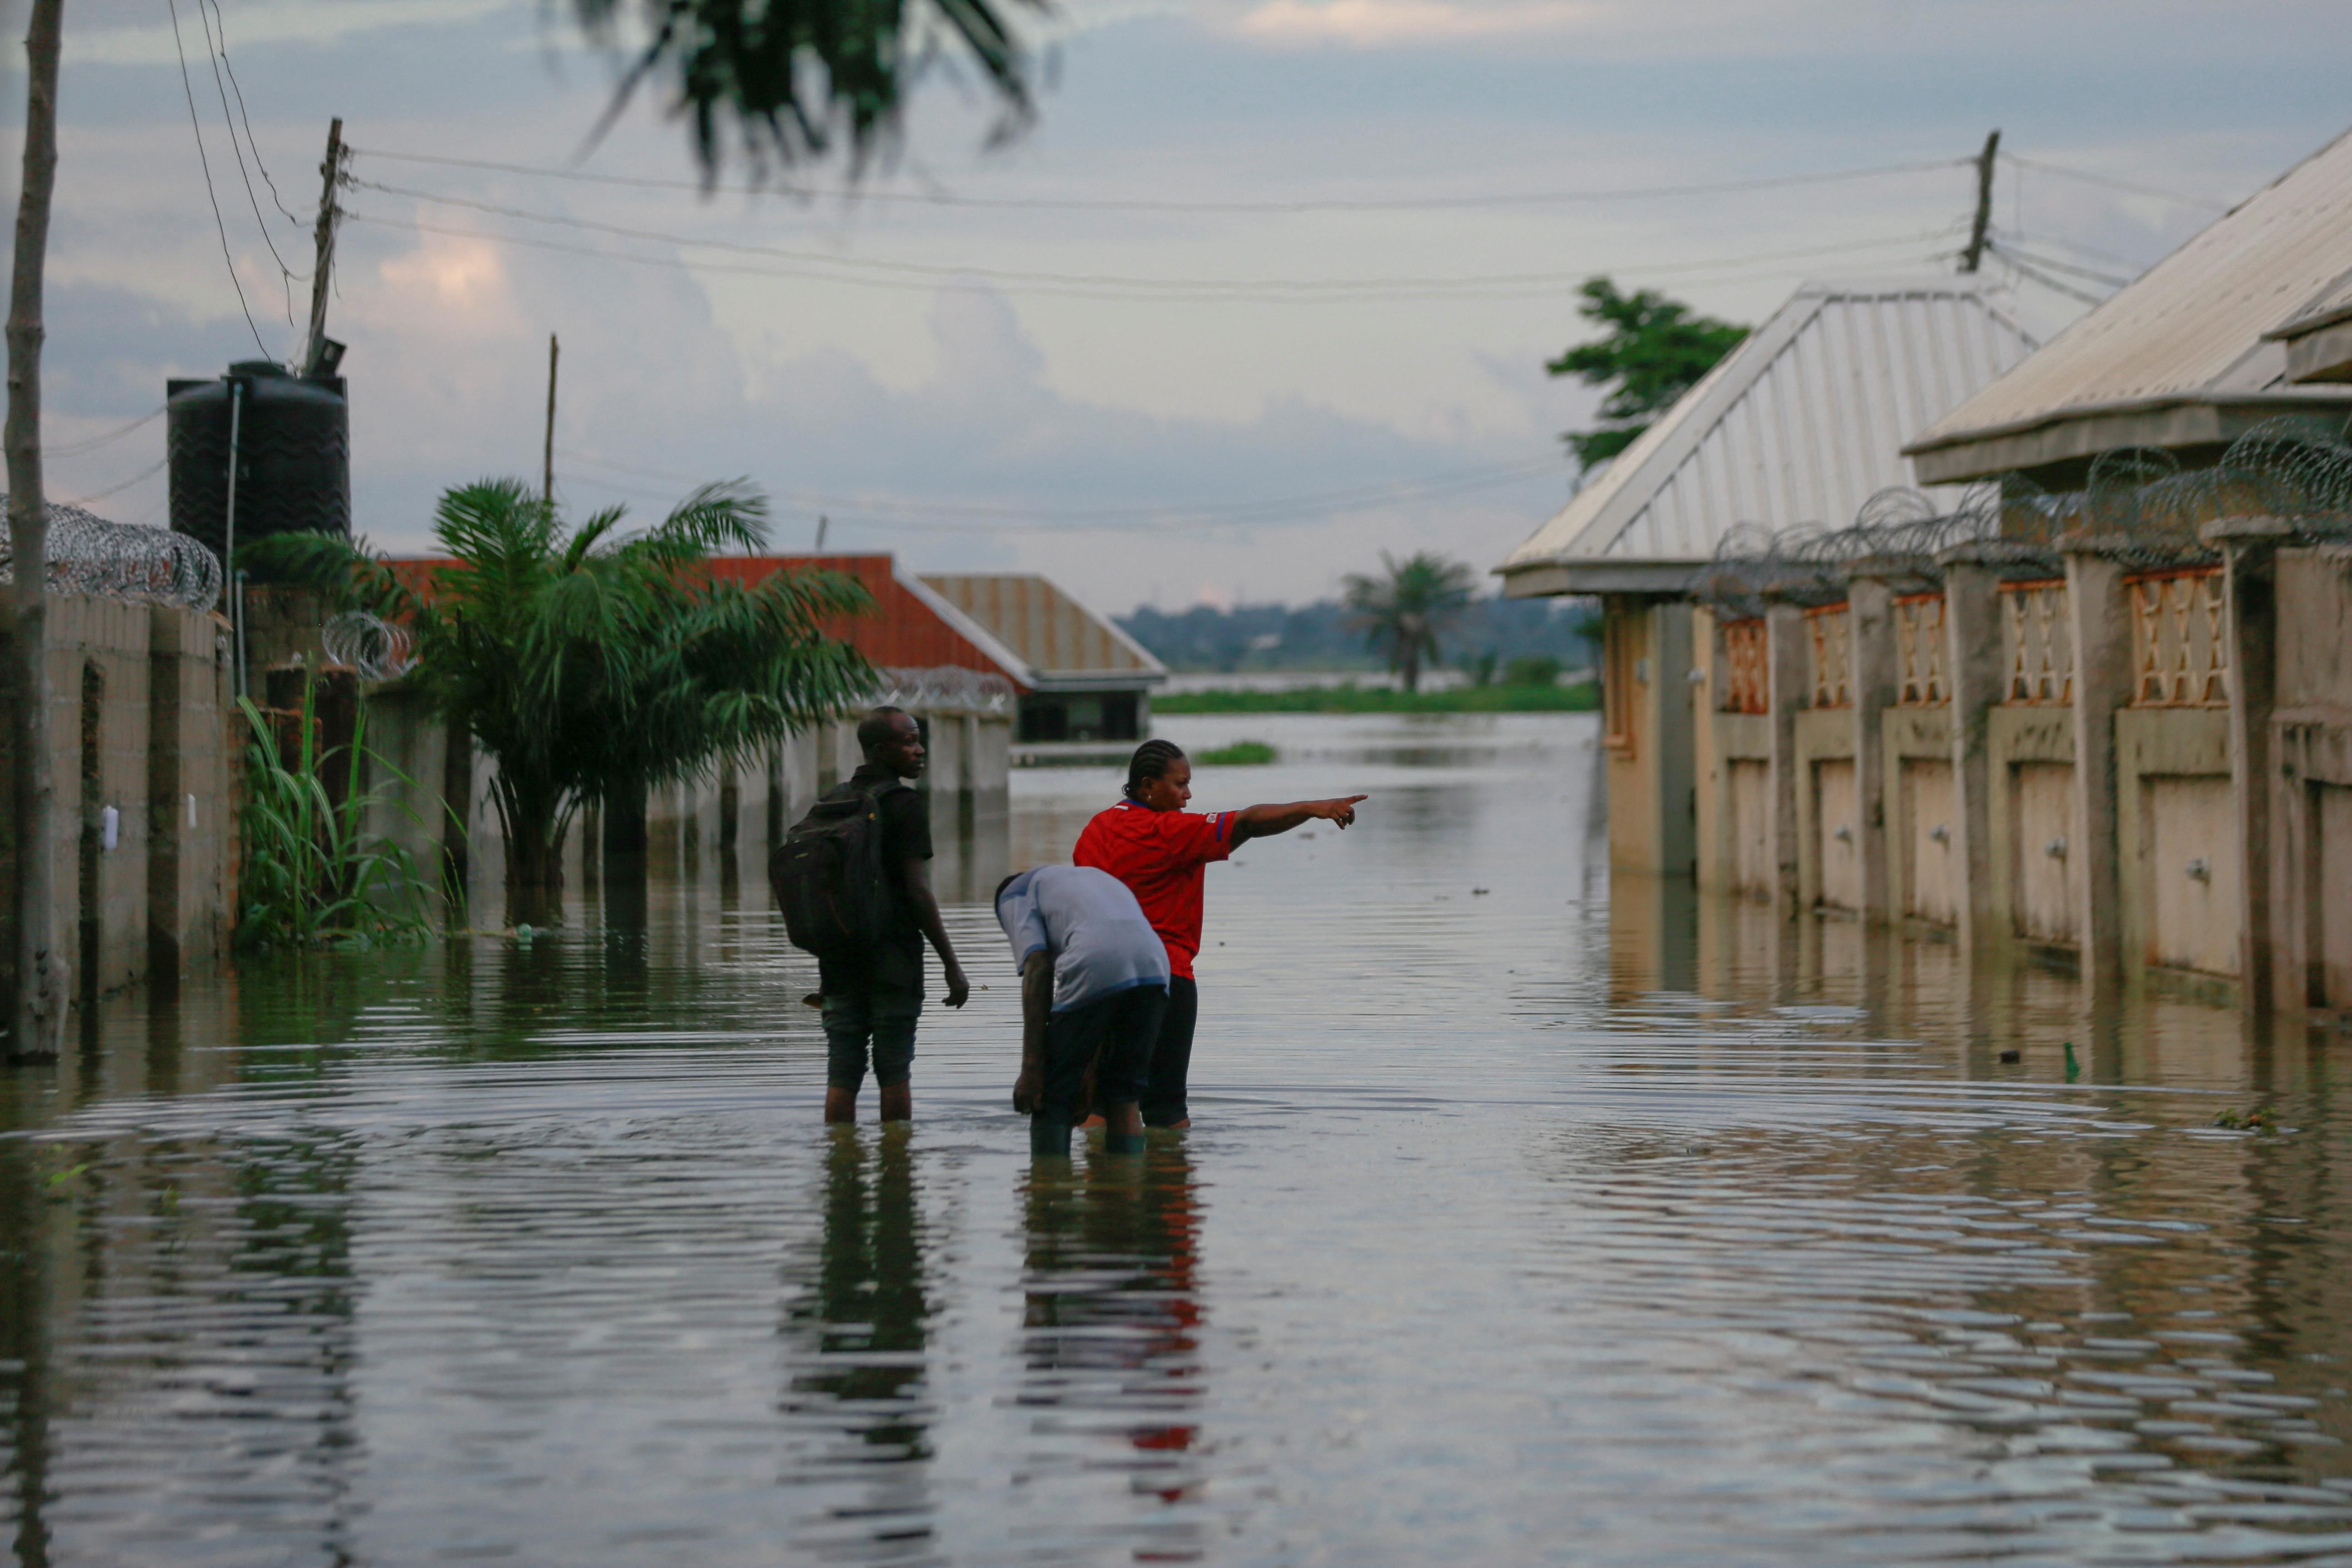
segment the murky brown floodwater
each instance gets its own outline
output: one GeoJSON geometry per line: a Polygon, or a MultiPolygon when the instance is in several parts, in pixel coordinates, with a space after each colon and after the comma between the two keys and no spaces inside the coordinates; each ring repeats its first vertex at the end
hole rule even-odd
{"type": "MultiPolygon", "coordinates": [[[[21,1563],[2352,1563],[2352,1114],[2339,1088],[2352,1048],[2332,1038],[2242,1045],[2232,1014],[2172,998],[2086,1015],[2065,978],[2030,970],[1965,986],[1942,948],[1813,925],[1787,942],[1755,914],[1608,883],[1596,857],[1590,718],[1171,721],[1181,741],[1274,740],[1281,766],[1202,773],[1202,805],[1370,788],[1362,826],[1252,846],[1213,877],[1193,1131],[1132,1159],[1033,1176],[1005,1096],[1017,1058],[1015,988],[982,908],[950,917],[990,987],[963,1016],[926,1019],[911,1137],[817,1126],[823,1058],[802,962],[745,887],[657,887],[648,936],[596,931],[258,966],[164,1008],[110,1004],[89,1063],[0,1078],[0,1417],[15,1555],[21,1563]],[[2224,1131],[2215,1115],[2261,1105],[2279,1131],[2224,1131]]],[[[1017,781],[1013,859],[1061,857],[1110,778],[1032,773],[1017,781]]]]}

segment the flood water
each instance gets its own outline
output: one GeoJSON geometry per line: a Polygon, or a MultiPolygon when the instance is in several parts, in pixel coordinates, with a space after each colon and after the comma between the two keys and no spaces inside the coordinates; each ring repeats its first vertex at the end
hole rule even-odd
{"type": "MultiPolygon", "coordinates": [[[[1007,1095],[1018,1058],[1016,986],[984,907],[949,915],[981,990],[963,1014],[926,1013],[911,1133],[819,1126],[824,1060],[809,963],[786,947],[752,878],[654,889],[649,930],[477,938],[412,952],[261,963],[164,1005],[110,1003],[87,1060],[0,1079],[0,1428],[16,1561],[81,1564],[1454,1563],[1459,1564],[2352,1563],[2352,1113],[2340,1089],[2352,1047],[2329,1035],[2245,1043],[2232,1013],[2189,995],[2087,1007],[2065,976],[2029,968],[1969,981],[1938,942],[1873,939],[1606,878],[1588,714],[1493,718],[1167,720],[1162,731],[1192,747],[1258,737],[1282,748],[1276,766],[1201,770],[1197,806],[1369,790],[1360,826],[1252,844],[1212,876],[1191,1131],[1033,1172],[1007,1095]],[[2263,1108],[2275,1131],[2216,1126],[2263,1108]]],[[[1114,786],[1105,771],[1018,775],[1011,861],[1057,858],[1114,786]]]]}

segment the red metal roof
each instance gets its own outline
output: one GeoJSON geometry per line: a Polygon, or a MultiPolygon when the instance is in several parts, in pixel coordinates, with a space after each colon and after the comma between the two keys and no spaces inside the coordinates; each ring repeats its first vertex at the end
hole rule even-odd
{"type": "MultiPolygon", "coordinates": [[[[992,651],[964,628],[976,623],[954,624],[962,614],[920,584],[900,574],[891,553],[711,558],[705,563],[714,577],[753,585],[781,570],[824,569],[856,578],[874,598],[876,609],[865,615],[837,617],[824,626],[826,634],[848,642],[877,667],[897,669],[955,667],[1005,677],[1023,693],[1032,689],[1033,678],[1027,668],[992,651]]],[[[414,588],[427,590],[431,573],[452,563],[445,559],[410,558],[391,562],[394,571],[414,588]]]]}

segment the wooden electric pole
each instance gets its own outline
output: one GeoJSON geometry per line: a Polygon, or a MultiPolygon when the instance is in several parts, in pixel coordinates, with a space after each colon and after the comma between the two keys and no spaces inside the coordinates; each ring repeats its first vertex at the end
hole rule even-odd
{"type": "Polygon", "coordinates": [[[323,184],[315,234],[316,249],[309,335],[301,367],[306,374],[318,374],[327,370],[321,357],[326,343],[325,328],[332,268],[336,231],[341,217],[338,195],[349,154],[341,141],[341,121],[339,117],[331,121],[325,158],[321,167],[323,184]]]}
{"type": "Polygon", "coordinates": [[[1990,132],[1978,159],[1978,197],[1969,242],[1964,255],[1960,269],[1965,275],[1978,272],[1989,240],[1995,166],[2000,132],[1996,128],[1990,132]]]}
{"type": "Polygon", "coordinates": [[[548,506],[552,507],[552,458],[557,398],[557,378],[559,350],[557,335],[551,332],[550,343],[547,401],[543,456],[543,500],[548,506]]]}
{"type": "Polygon", "coordinates": [[[45,262],[57,158],[56,127],[62,0],[32,0],[27,37],[26,119],[9,308],[5,327],[7,399],[0,442],[5,447],[14,595],[5,669],[8,738],[13,757],[13,805],[16,865],[9,909],[15,970],[6,1053],[16,1059],[58,1055],[71,989],[65,954],[58,947],[54,903],[54,756],[45,720],[50,703],[46,668],[47,513],[40,451],[40,372],[43,343],[45,262]]]}

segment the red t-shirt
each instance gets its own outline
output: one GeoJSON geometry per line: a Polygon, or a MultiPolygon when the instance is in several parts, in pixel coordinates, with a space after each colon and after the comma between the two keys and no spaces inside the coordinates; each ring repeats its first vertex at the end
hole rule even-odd
{"type": "Polygon", "coordinates": [[[1234,812],[1205,814],[1155,810],[1124,800],[1092,818],[1077,839],[1073,857],[1076,866],[1101,868],[1132,890],[1148,920],[1166,945],[1173,975],[1191,978],[1193,960],[1201,945],[1205,865],[1228,858],[1233,849],[1234,812]]]}

